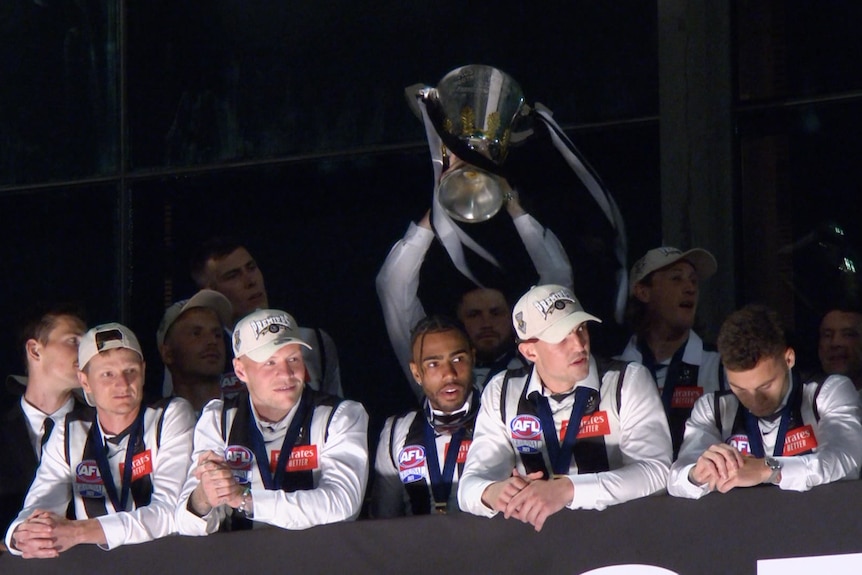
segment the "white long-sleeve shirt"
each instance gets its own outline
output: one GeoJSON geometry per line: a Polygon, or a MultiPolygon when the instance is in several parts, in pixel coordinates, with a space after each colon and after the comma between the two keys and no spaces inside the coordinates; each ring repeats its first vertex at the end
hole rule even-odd
{"type": "MultiPolygon", "coordinates": [[[[433,231],[411,222],[404,237],[392,247],[376,279],[377,292],[382,308],[388,335],[396,356],[416,396],[422,398],[424,394],[409,370],[412,353],[410,348],[411,330],[426,314],[418,296],[420,270],[426,254],[434,239],[433,231]]],[[[513,218],[514,225],[539,276],[538,284],[557,284],[572,287],[573,279],[571,264],[559,239],[530,215],[525,213],[513,218]]]]}
{"type": "MultiPolygon", "coordinates": [[[[174,514],[180,492],[186,477],[192,444],[192,430],[196,421],[191,405],[183,399],[175,398],[164,408],[147,407],[144,416],[144,443],[151,456],[153,493],[149,505],[136,508],[132,496],[128,500],[126,509],[114,509],[110,499],[106,498],[107,514],[97,518],[105,535],[108,549],[113,549],[121,545],[141,543],[176,533],[174,514]]],[[[37,509],[46,510],[64,516],[69,502],[74,501],[76,517],[83,520],[87,517],[82,496],[73,489],[76,478],[76,469],[82,461],[86,432],[91,422],[75,422],[83,428],[69,439],[70,462],[66,462],[65,447],[67,440],[65,426],[61,425],[54,430],[44,448],[41,462],[18,517],[10,526],[6,535],[6,544],[12,554],[21,554],[11,546],[12,532],[37,509]]],[[[130,436],[126,435],[118,445],[107,443],[107,455],[114,482],[119,494],[122,475],[120,471],[130,436]]]]}
{"type": "MultiPolygon", "coordinates": [[[[694,331],[690,331],[688,340],[683,353],[682,362],[691,365],[699,366],[698,375],[696,383],[706,393],[721,390],[719,376],[721,367],[719,354],[715,351],[705,351],[703,341],[694,331]]],[[[637,336],[632,336],[623,351],[618,357],[623,360],[643,363],[643,357],[637,346],[637,336]]],[[[660,392],[663,388],[670,361],[669,359],[657,370],[656,383],[660,392]]]]}
{"type": "MultiPolygon", "coordinates": [[[[843,376],[833,375],[826,379],[816,397],[816,408],[819,418],[815,417],[814,405],[817,382],[804,383],[801,410],[803,424],[811,426],[817,445],[811,454],[774,457],[782,463],[780,489],[805,492],[815,486],[843,479],[858,479],[862,459],[862,410],[858,394],[850,380],[843,376]]],[[[722,398],[722,430],[720,434],[715,418],[713,393],[702,396],[697,402],[686,425],[685,436],[677,461],[671,466],[667,492],[675,496],[697,499],[709,493],[708,485],[695,485],[688,480],[689,474],[702,453],[712,445],[726,442],[731,437],[733,422],[739,403],[735,396],[728,394],[722,398]]],[[[772,421],[758,419],[765,454],[771,455],[774,451],[780,422],[779,418],[772,421]]]]}
{"type": "MultiPolygon", "coordinates": [[[[362,405],[354,401],[342,400],[330,415],[332,407],[322,405],[315,408],[309,438],[317,452],[317,466],[313,470],[313,489],[290,492],[266,489],[256,463],[252,465],[248,477],[250,482],[254,513],[252,520],[287,529],[304,529],[317,525],[355,519],[360,512],[368,477],[367,414],[362,405]]],[[[229,444],[222,437],[222,412],[224,405],[223,400],[213,400],[205,406],[194,431],[194,450],[191,467],[177,507],[177,522],[180,533],[187,535],[205,535],[217,531],[221,522],[232,510],[226,505],[217,506],[202,518],[188,510],[188,500],[199,483],[193,474],[199,456],[210,450],[222,455],[229,444]]],[[[298,402],[284,419],[271,430],[261,423],[252,409],[256,422],[265,442],[268,458],[272,458],[272,451],[281,449],[286,432],[298,409],[298,402]]],[[[236,409],[229,409],[225,437],[230,437],[230,429],[236,414],[236,409]]]]}
{"type": "MultiPolygon", "coordinates": [[[[574,496],[567,508],[602,509],[615,504],[656,493],[664,489],[671,460],[671,444],[667,421],[654,382],[648,371],[641,364],[629,363],[624,375],[618,412],[615,403],[619,371],[608,370],[600,382],[596,360],[591,355],[589,376],[582,381],[577,382],[576,387],[587,386],[600,392],[599,410],[607,416],[608,432],[604,436],[610,470],[596,473],[578,474],[575,462],[571,461],[568,476],[574,487],[574,496]]],[[[534,391],[547,395],[537,371],[533,369],[528,376],[510,378],[506,395],[506,421],[502,417],[501,396],[505,372],[494,377],[484,391],[469,454],[459,485],[458,498],[461,509],[477,515],[490,517],[498,513],[481,502],[482,494],[490,484],[508,479],[516,467],[522,475],[527,473],[515,448],[511,423],[517,416],[517,402],[526,387],[527,397],[534,391]]],[[[561,402],[550,401],[557,437],[571,413],[575,394],[571,394],[561,402]]],[[[544,439],[540,437],[541,450],[545,452],[544,439]]]]}

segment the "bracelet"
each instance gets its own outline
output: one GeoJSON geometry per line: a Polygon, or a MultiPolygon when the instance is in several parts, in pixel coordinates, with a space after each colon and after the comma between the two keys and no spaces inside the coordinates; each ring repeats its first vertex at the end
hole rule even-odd
{"type": "Polygon", "coordinates": [[[245,517],[249,517],[251,514],[246,508],[247,503],[251,500],[251,489],[249,485],[244,490],[241,496],[241,501],[240,505],[236,509],[236,511],[241,514],[245,517]]]}

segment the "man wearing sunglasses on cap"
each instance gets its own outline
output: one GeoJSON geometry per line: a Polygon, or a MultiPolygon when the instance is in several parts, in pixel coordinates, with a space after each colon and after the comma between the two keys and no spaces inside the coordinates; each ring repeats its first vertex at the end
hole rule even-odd
{"type": "Polygon", "coordinates": [[[12,553],[27,558],[50,558],[78,544],[96,544],[105,549],[152,540],[175,532],[174,512],[189,462],[194,417],[190,404],[179,398],[163,400],[149,406],[142,405],[145,366],[140,345],[133,332],[121,324],[109,323],[92,328],[82,336],[78,350],[79,380],[89,407],[76,408],[66,417],[65,425],[52,434],[43,452],[42,460],[24,503],[24,507],[7,532],[6,543],[12,553]],[[73,519],[66,518],[67,509],[72,513],[73,519]]]}

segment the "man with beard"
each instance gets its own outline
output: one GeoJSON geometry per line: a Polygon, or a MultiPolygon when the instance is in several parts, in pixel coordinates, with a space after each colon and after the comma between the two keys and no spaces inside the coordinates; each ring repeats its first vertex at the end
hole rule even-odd
{"type": "Polygon", "coordinates": [[[376,475],[371,501],[371,515],[380,518],[457,511],[457,483],[471,443],[475,418],[479,405],[479,392],[473,386],[474,351],[467,334],[459,323],[443,316],[431,316],[420,321],[414,328],[412,334],[413,359],[410,364],[412,375],[426,396],[422,406],[405,414],[388,418],[380,435],[375,464],[376,475]]]}
{"type": "Polygon", "coordinates": [[[862,393],[862,314],[858,309],[849,307],[837,307],[824,314],[819,327],[818,355],[823,373],[828,374],[838,374],[846,376],[852,380],[856,389],[862,393]]]}
{"type": "Polygon", "coordinates": [[[247,388],[234,398],[212,401],[206,405],[195,429],[193,461],[177,509],[177,523],[180,533],[199,536],[222,530],[248,529],[265,524],[288,529],[304,529],[317,525],[355,519],[359,515],[368,475],[367,414],[359,403],[320,393],[306,385],[306,372],[301,348],[308,347],[292,316],[283,311],[266,309],[254,312],[239,321],[233,331],[234,371],[247,388]]]}
{"type": "Polygon", "coordinates": [[[833,375],[817,381],[804,381],[794,372],[795,352],[787,343],[776,313],[764,306],[750,305],[730,315],[723,324],[717,342],[731,391],[706,394],[697,401],[686,427],[685,437],[678,459],[671,468],[668,490],[671,495],[696,499],[712,491],[726,492],[736,487],[772,484],[786,490],[805,491],[815,486],[843,479],[857,479],[862,461],[862,408],[852,382],[844,376],[833,375]]]}
{"type": "Polygon", "coordinates": [[[224,329],[232,320],[232,308],[227,298],[215,290],[203,289],[189,299],[176,302],[165,311],[157,332],[157,344],[162,361],[169,372],[174,394],[189,401],[196,413],[200,413],[205,403],[221,396],[221,384],[226,361],[224,329]]]}
{"type": "MultiPolygon", "coordinates": [[[[416,396],[421,400],[424,396],[423,390],[415,381],[409,367],[412,357],[410,332],[413,326],[427,314],[418,296],[420,270],[426,254],[435,237],[430,221],[430,210],[417,224],[411,223],[405,236],[392,247],[376,279],[377,290],[391,344],[416,396]]],[[[476,350],[475,381],[480,390],[497,373],[506,369],[524,367],[526,363],[515,347],[515,339],[510,320],[511,308],[503,293],[496,289],[477,288],[463,294],[455,310],[457,317],[463,324],[476,350]]],[[[545,228],[521,207],[517,193],[513,189],[505,204],[506,208],[543,284],[560,284],[571,287],[573,282],[571,265],[564,249],[554,233],[545,228]]]]}
{"type": "Polygon", "coordinates": [[[675,458],[681,445],[686,421],[697,398],[706,393],[724,389],[723,375],[718,354],[693,331],[699,295],[699,283],[713,275],[717,267],[714,256],[699,247],[685,252],[673,247],[660,247],[649,251],[633,265],[630,275],[630,293],[627,314],[634,333],[618,359],[640,362],[650,371],[658,386],[670,428],[675,458]]]}
{"type": "Polygon", "coordinates": [[[664,490],[671,458],[670,436],[656,388],[646,368],[633,362],[597,360],[591,353],[587,321],[601,321],[586,312],[569,288],[555,284],[533,287],[516,304],[512,318],[522,355],[533,364],[530,369],[509,370],[494,377],[484,391],[469,455],[459,484],[458,499],[461,509],[488,518],[500,512],[507,518],[514,518],[540,529],[549,516],[563,509],[600,509],[664,490]]]}

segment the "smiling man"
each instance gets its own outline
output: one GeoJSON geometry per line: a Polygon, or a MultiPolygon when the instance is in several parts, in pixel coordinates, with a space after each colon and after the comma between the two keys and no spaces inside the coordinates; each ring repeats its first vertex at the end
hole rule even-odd
{"type": "Polygon", "coordinates": [[[852,380],[856,389],[862,393],[862,314],[856,308],[835,308],[824,314],[819,327],[818,354],[822,370],[826,375],[837,374],[844,375],[852,380]]]}
{"type": "Polygon", "coordinates": [[[479,394],[473,383],[474,350],[465,330],[457,321],[441,316],[432,316],[422,320],[414,327],[412,335],[413,360],[410,364],[412,375],[424,391],[425,397],[422,407],[402,415],[388,418],[380,435],[375,464],[376,475],[371,503],[373,517],[389,517],[458,511],[457,484],[471,443],[475,418],[479,405],[479,394]]]}
{"type": "Polygon", "coordinates": [[[717,391],[725,387],[718,353],[707,346],[693,330],[699,297],[699,283],[715,274],[717,266],[714,256],[699,247],[685,252],[673,247],[661,247],[650,250],[632,266],[630,277],[630,294],[627,313],[634,334],[618,359],[640,362],[649,369],[659,389],[663,406],[669,422],[675,457],[681,445],[686,421],[697,398],[705,393],[717,391]]]}
{"type": "Polygon", "coordinates": [[[707,394],[698,400],[686,426],[685,437],[678,459],[671,468],[668,491],[675,496],[698,498],[712,491],[726,492],[737,487],[772,484],[788,490],[805,491],[815,486],[843,479],[857,479],[862,461],[862,411],[856,391],[848,378],[836,375],[813,381],[803,382],[794,371],[795,352],[787,343],[776,313],[763,306],[751,305],[729,315],[719,331],[718,345],[731,391],[707,394]]]}
{"type": "Polygon", "coordinates": [[[93,406],[74,410],[51,436],[43,451],[42,460],[18,517],[7,532],[6,541],[11,552],[29,558],[51,558],[78,544],[96,544],[109,550],[124,544],[142,543],[175,532],[174,511],[188,466],[194,417],[190,405],[183,399],[163,400],[150,406],[143,406],[144,365],[142,352],[136,336],[126,327],[115,322],[94,327],[82,336],[78,350],[79,380],[88,403],[93,406]]]}
{"type": "Polygon", "coordinates": [[[303,529],[316,525],[355,519],[360,511],[368,475],[367,414],[359,403],[320,393],[306,385],[306,370],[301,349],[310,347],[301,337],[293,317],[282,310],[257,310],[238,322],[233,332],[234,371],[247,388],[234,398],[209,402],[204,409],[195,430],[193,463],[176,513],[181,534],[206,535],[222,528],[226,530],[246,529],[266,524],[287,529],[303,529]]]}
{"type": "Polygon", "coordinates": [[[458,500],[462,509],[487,518],[500,512],[541,529],[547,517],[563,509],[598,509],[655,493],[664,488],[671,459],[671,445],[667,424],[653,380],[643,366],[630,362],[596,360],[590,352],[590,339],[586,321],[601,321],[585,312],[573,293],[562,285],[545,285],[532,288],[515,305],[512,320],[520,341],[519,350],[533,365],[530,369],[507,371],[496,376],[484,391],[473,440],[458,490],[458,500]]]}

